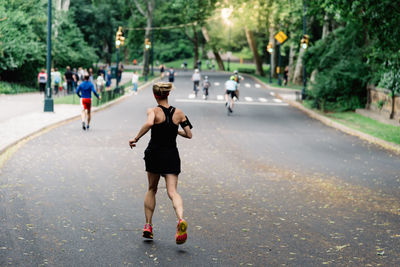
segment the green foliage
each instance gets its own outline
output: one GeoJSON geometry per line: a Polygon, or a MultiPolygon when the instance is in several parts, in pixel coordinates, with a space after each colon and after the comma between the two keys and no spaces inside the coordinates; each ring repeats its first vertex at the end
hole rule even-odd
{"type": "Polygon", "coordinates": [[[385,88],[391,91],[391,95],[400,93],[400,64],[398,61],[396,62],[389,61],[385,66],[386,66],[386,72],[383,73],[379,84],[379,87],[385,88]]]}
{"type": "Polygon", "coordinates": [[[305,55],[308,69],[317,69],[316,79],[309,94],[313,101],[313,106],[325,110],[334,110],[338,111],[353,110],[357,108],[362,107],[366,100],[366,85],[369,78],[369,69],[363,56],[364,52],[360,35],[357,27],[348,25],[335,31],[326,38],[317,42],[314,46],[309,49],[305,55]]]}
{"type": "Polygon", "coordinates": [[[36,88],[32,87],[23,86],[18,84],[5,82],[0,82],[0,94],[13,94],[29,92],[34,92],[39,91],[39,88],[37,86],[36,88]]]}
{"type": "Polygon", "coordinates": [[[65,66],[76,66],[90,67],[97,59],[94,49],[87,44],[83,39],[83,35],[73,22],[72,17],[68,16],[68,14],[60,14],[58,17],[58,25],[57,29],[58,33],[56,38],[53,38],[53,50],[52,48],[54,65],[65,66]]]}

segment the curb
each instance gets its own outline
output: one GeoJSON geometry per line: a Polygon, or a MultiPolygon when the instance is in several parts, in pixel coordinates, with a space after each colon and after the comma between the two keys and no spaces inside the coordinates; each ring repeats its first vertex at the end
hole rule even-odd
{"type": "MultiPolygon", "coordinates": [[[[298,102],[282,98],[277,92],[276,96],[290,105],[300,110],[305,113],[310,117],[314,119],[318,120],[328,126],[334,128],[343,132],[347,134],[355,136],[361,139],[380,146],[395,153],[400,155],[400,145],[395,144],[362,132],[349,127],[334,121],[331,119],[305,107],[298,102]]],[[[266,84],[257,78],[250,75],[245,75],[261,84],[265,89],[272,90],[281,90],[294,93],[299,90],[295,89],[291,89],[279,88],[273,87],[266,84]]]]}
{"type": "MultiPolygon", "coordinates": [[[[0,151],[0,171],[6,161],[23,145],[27,142],[55,128],[80,118],[80,114],[73,116],[51,124],[47,125],[36,131],[28,134],[20,139],[10,144],[0,151]]],[[[126,94],[99,107],[93,108],[92,112],[94,113],[105,109],[121,102],[125,100],[133,94],[132,92],[126,94]]],[[[162,78],[158,77],[143,84],[138,87],[139,92],[152,83],[162,78]]],[[[130,89],[130,86],[126,87],[130,89]]]]}

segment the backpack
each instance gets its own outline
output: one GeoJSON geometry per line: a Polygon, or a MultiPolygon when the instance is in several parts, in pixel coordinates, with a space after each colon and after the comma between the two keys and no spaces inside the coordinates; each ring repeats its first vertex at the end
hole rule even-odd
{"type": "Polygon", "coordinates": [[[60,77],[58,74],[54,79],[54,83],[57,84],[59,84],[61,81],[60,77]]]}

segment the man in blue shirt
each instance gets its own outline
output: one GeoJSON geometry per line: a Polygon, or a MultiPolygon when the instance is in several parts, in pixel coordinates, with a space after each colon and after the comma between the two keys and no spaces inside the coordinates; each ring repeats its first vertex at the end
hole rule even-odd
{"type": "Polygon", "coordinates": [[[76,91],[77,95],[81,98],[81,103],[82,111],[81,115],[82,119],[82,129],[85,130],[89,130],[89,125],[91,118],[91,93],[93,92],[99,100],[102,97],[98,95],[95,89],[93,84],[89,80],[89,75],[85,75],[84,77],[84,81],[80,84],[76,91]],[[87,116],[87,125],[85,124],[86,118],[87,116]]]}

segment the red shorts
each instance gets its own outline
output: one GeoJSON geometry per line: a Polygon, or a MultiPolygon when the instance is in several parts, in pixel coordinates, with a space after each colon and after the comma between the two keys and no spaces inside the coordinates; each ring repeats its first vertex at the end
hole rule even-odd
{"type": "Polygon", "coordinates": [[[89,112],[91,108],[91,98],[81,98],[81,105],[83,109],[87,109],[89,112]]]}

